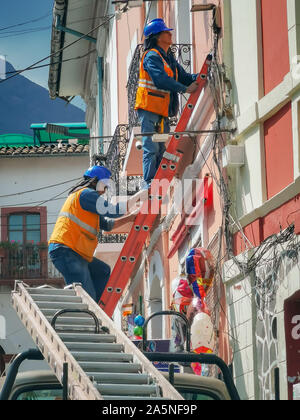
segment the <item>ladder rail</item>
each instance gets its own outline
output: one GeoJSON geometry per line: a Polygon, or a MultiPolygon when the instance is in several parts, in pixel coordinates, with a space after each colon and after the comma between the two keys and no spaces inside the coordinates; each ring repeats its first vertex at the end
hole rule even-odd
{"type": "Polygon", "coordinates": [[[45,359],[61,383],[64,375],[64,363],[68,363],[68,394],[72,400],[102,400],[103,398],[99,392],[94,386],[78,363],[67,348],[55,330],[51,326],[49,322],[32,298],[21,281],[16,281],[14,290],[12,293],[12,304],[17,313],[37,346],[43,355],[45,359]]]}
{"type": "MultiPolygon", "coordinates": [[[[150,230],[158,214],[144,214],[151,203],[148,199],[143,205],[141,210],[136,219],[113,270],[108,283],[101,297],[99,304],[108,315],[112,316],[117,303],[134,269],[150,230]],[[142,230],[145,226],[149,229],[146,231],[142,230]],[[130,257],[135,259],[130,262],[130,257]],[[138,224],[139,230],[135,230],[138,224]]],[[[206,58],[198,77],[197,81],[199,85],[198,89],[192,94],[191,94],[169,143],[168,147],[155,176],[154,180],[160,180],[165,179],[170,182],[173,178],[177,167],[181,160],[182,154],[178,149],[182,135],[176,133],[180,133],[184,132],[207,81],[209,69],[212,59],[212,55],[208,55],[206,58]],[[170,160],[173,155],[174,161],[170,160]]],[[[158,187],[154,184],[150,189],[150,195],[158,200],[158,206],[161,207],[163,197],[159,197],[159,192],[154,189],[158,187]]]]}
{"type": "Polygon", "coordinates": [[[123,344],[125,352],[133,355],[134,359],[140,363],[141,363],[143,371],[151,375],[152,377],[161,388],[162,393],[165,398],[172,400],[182,400],[184,399],[179,393],[157,369],[153,365],[136,346],[125,334],[124,332],[119,330],[114,323],[110,317],[100,308],[98,304],[91,299],[87,293],[80,284],[74,285],[75,289],[77,295],[81,297],[83,302],[89,305],[89,310],[93,311],[101,320],[103,325],[109,328],[110,332],[116,336],[117,340],[123,344]]]}

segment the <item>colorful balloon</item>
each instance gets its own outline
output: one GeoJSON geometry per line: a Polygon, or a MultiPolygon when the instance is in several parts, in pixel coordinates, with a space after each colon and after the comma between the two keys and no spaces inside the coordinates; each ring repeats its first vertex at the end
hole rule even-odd
{"type": "Polygon", "coordinates": [[[145,321],[144,317],[140,315],[137,315],[134,320],[135,324],[138,326],[142,327],[144,325],[145,321]]]}
{"type": "MultiPolygon", "coordinates": [[[[210,371],[206,372],[207,369],[205,369],[206,365],[205,364],[201,364],[197,362],[193,363],[191,363],[191,367],[195,374],[199,376],[208,376],[206,375],[210,373],[208,372],[210,371]]],[[[205,353],[203,354],[208,354],[213,353],[212,350],[207,348],[203,346],[204,347],[200,347],[195,350],[194,349],[194,353],[198,354],[205,353]]]]}
{"type": "Polygon", "coordinates": [[[134,335],[137,336],[142,336],[143,332],[143,328],[140,326],[136,326],[133,331],[134,335]]]}
{"type": "Polygon", "coordinates": [[[209,313],[209,311],[206,305],[205,300],[208,289],[211,287],[213,281],[214,275],[214,267],[213,258],[209,250],[202,248],[195,248],[191,249],[186,260],[186,269],[188,281],[191,288],[196,298],[200,299],[201,303],[201,311],[209,313]]]}
{"type": "Polygon", "coordinates": [[[180,277],[173,280],[172,285],[173,300],[172,301],[172,308],[178,312],[180,312],[186,314],[189,305],[191,304],[193,296],[193,293],[190,287],[187,279],[182,276],[180,276],[180,277]]]}
{"type": "Polygon", "coordinates": [[[214,266],[213,259],[212,255],[210,251],[204,248],[195,248],[191,249],[186,260],[186,270],[189,282],[195,295],[203,298],[206,294],[207,291],[212,284],[214,275],[214,266]]]}
{"type": "Polygon", "coordinates": [[[191,327],[191,343],[193,351],[204,347],[211,350],[214,348],[214,330],[213,325],[211,319],[209,315],[205,313],[197,313],[194,318],[191,327]]]}

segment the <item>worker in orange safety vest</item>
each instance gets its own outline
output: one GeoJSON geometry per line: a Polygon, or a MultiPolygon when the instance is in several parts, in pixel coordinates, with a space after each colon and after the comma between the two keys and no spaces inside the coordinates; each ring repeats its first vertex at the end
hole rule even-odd
{"type": "Polygon", "coordinates": [[[111,173],[107,168],[100,166],[93,166],[86,171],[80,183],[70,190],[68,197],[62,207],[49,241],[49,255],[54,265],[63,276],[66,284],[81,283],[83,288],[98,303],[110,276],[111,270],[109,265],[93,256],[98,243],[97,236],[100,230],[111,231],[135,220],[136,216],[136,211],[124,216],[121,212],[119,205],[114,206],[102,197],[109,184],[111,173]]]}
{"type": "MultiPolygon", "coordinates": [[[[168,117],[169,118],[177,115],[179,107],[178,93],[192,93],[197,89],[198,85],[196,81],[198,74],[188,74],[176,60],[170,48],[173,43],[171,29],[167,27],[162,19],[154,19],[144,28],[145,42],[145,52],[142,57],[140,65],[140,74],[135,106],[141,125],[141,133],[166,133],[170,132],[168,117]]],[[[164,143],[157,143],[152,141],[152,136],[146,135],[142,137],[143,145],[143,163],[144,189],[149,189],[151,182],[155,176],[160,164],[164,153],[166,149],[164,143]]]]}

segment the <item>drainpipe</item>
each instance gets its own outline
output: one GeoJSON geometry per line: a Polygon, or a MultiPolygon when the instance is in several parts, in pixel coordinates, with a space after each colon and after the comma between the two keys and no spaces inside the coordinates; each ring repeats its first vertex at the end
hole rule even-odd
{"type": "Polygon", "coordinates": [[[99,113],[98,117],[99,125],[99,138],[100,136],[99,143],[99,150],[100,154],[104,154],[103,139],[103,57],[98,57],[97,65],[98,67],[98,105],[99,113]]]}

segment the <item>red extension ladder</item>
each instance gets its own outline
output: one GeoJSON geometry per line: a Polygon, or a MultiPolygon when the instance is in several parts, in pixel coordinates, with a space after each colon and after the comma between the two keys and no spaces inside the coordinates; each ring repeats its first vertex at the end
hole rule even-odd
{"type": "MultiPolygon", "coordinates": [[[[157,217],[157,210],[161,207],[164,197],[161,189],[157,190],[157,183],[153,182],[150,189],[148,201],[144,202],[125,243],[100,300],[99,305],[107,315],[111,317],[126,285],[130,278],[151,229],[157,217]],[[155,212],[151,213],[151,209],[155,208],[155,212]]],[[[178,150],[178,142],[182,136],[174,134],[170,141],[159,168],[154,179],[159,181],[165,179],[171,182],[182,157],[182,153],[178,150]]],[[[175,132],[181,133],[185,131],[191,117],[192,113],[201,93],[205,87],[210,66],[212,60],[212,56],[208,55],[204,63],[198,78],[199,87],[190,97],[183,111],[180,119],[176,127],[175,132]]]]}

